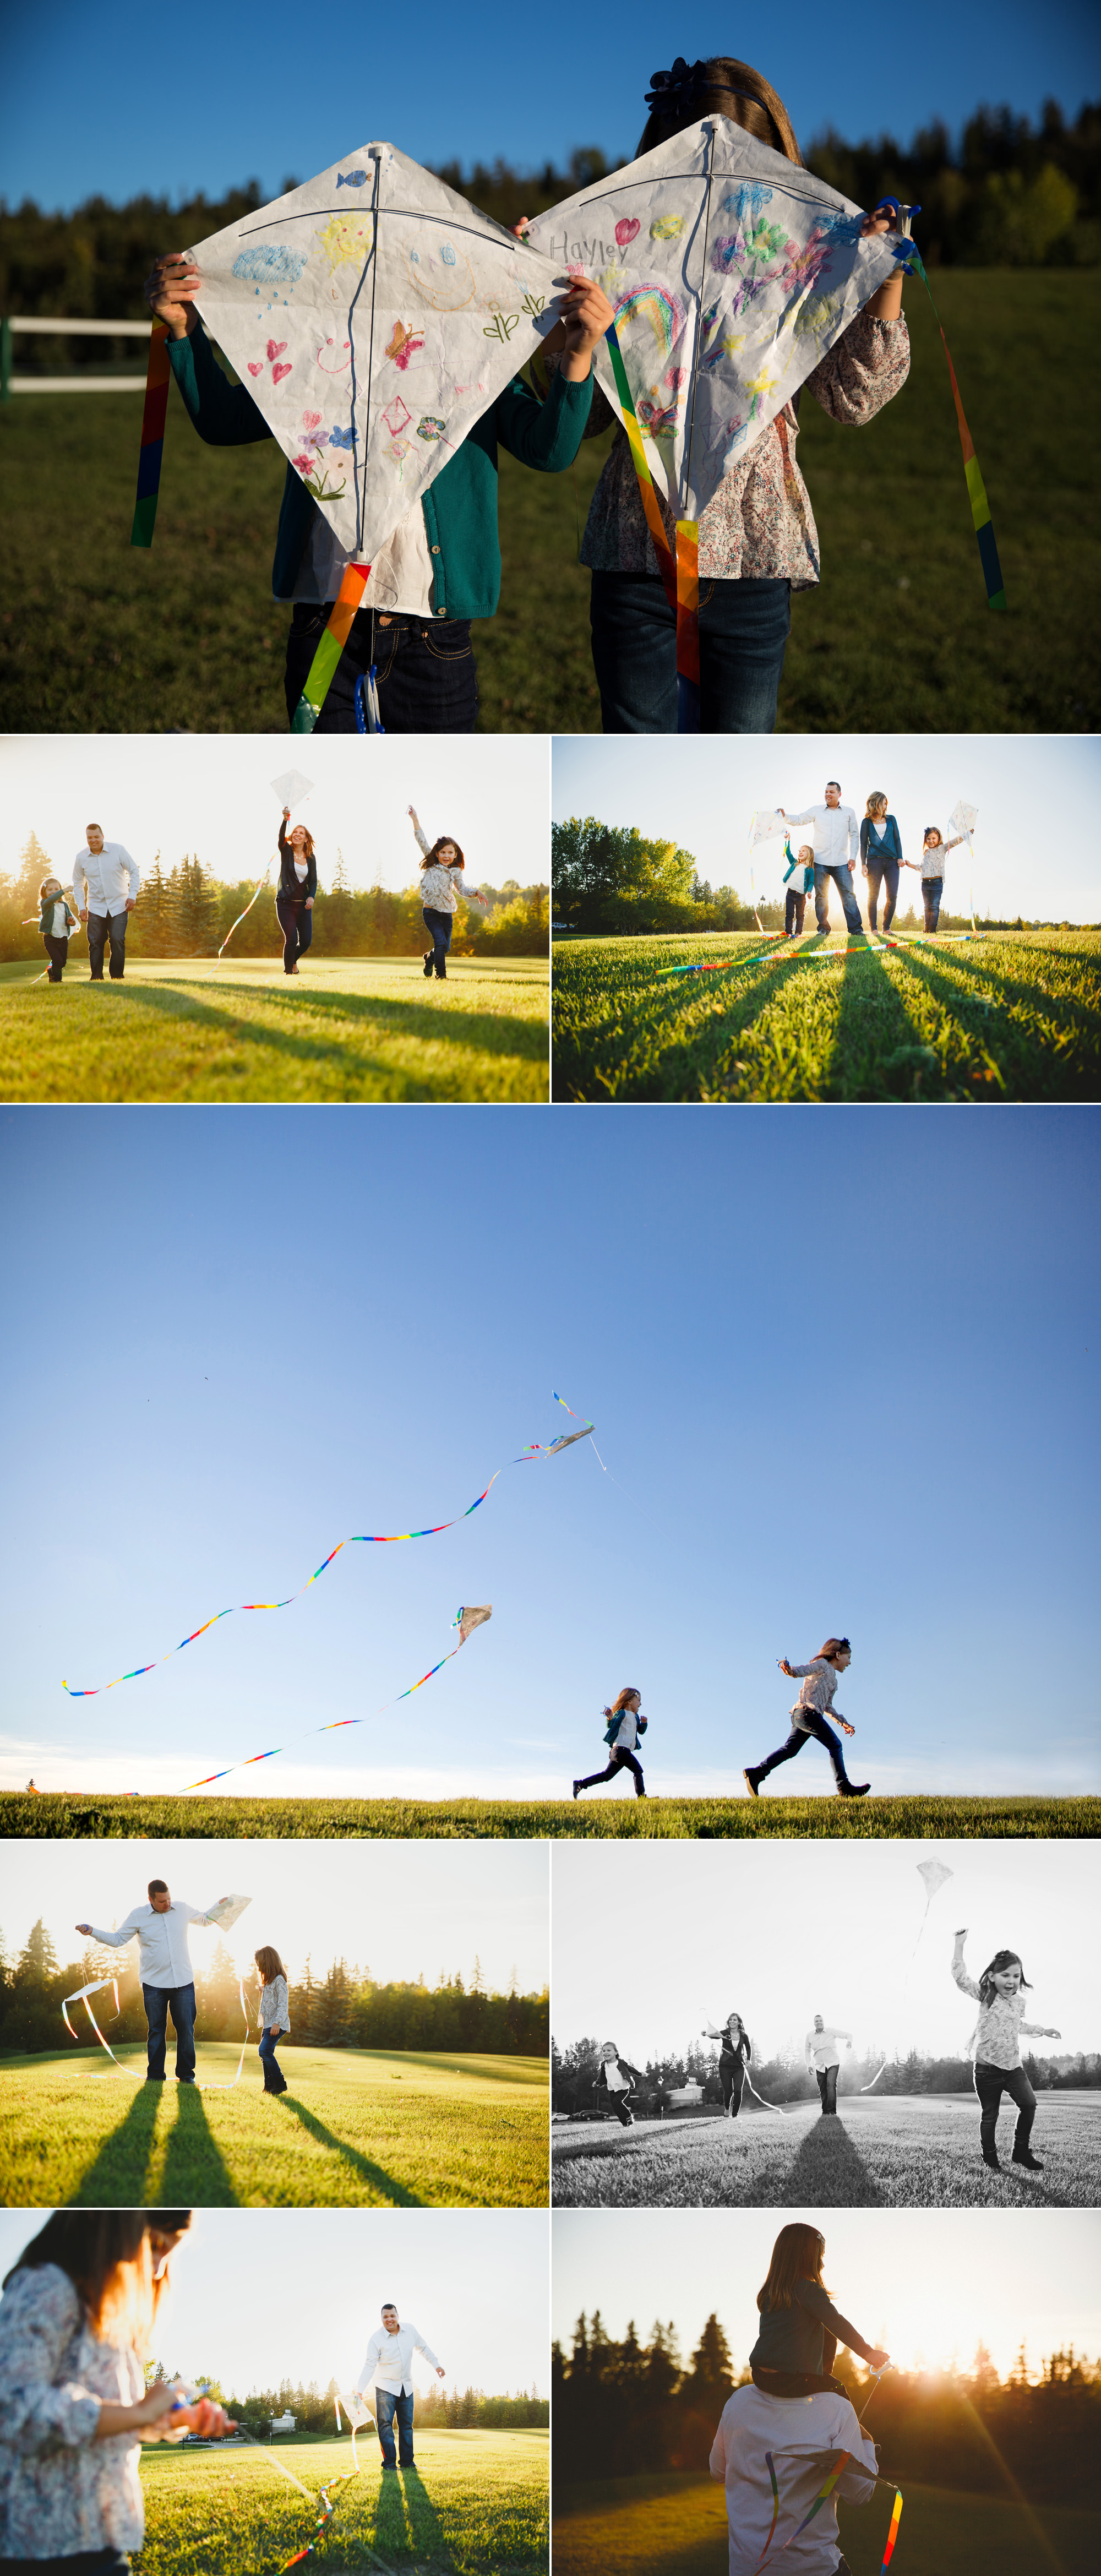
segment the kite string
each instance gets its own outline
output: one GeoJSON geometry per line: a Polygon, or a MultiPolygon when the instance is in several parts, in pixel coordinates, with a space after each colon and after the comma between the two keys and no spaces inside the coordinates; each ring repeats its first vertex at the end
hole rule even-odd
{"type": "Polygon", "coordinates": [[[261,891],[268,881],[274,860],[273,853],[261,878],[258,882],[249,903],[231,926],[217,952],[217,959],[220,959],[234,931],[247,916],[258,898],[261,891]]]}
{"type": "MultiPolygon", "coordinates": [[[[99,2028],[89,2000],[89,1994],[109,1985],[114,1986],[116,2009],[114,2018],[118,2018],[119,2010],[118,1981],[117,1975],[108,1975],[78,1995],[65,1998],[62,2004],[63,2018],[74,2040],[77,2035],[69,2021],[66,2007],[68,2001],[83,2000],[96,2037],[119,2073],[139,2083],[145,2080],[144,2076],[117,2059],[99,2028]]],[[[245,2031],[237,2071],[231,2082],[227,2084],[196,2083],[196,2090],[233,2090],[240,2079],[250,2030],[248,2010],[243,1988],[243,1979],[239,1977],[239,1994],[245,2021],[245,2031]]]]}
{"type": "MultiPolygon", "coordinates": [[[[378,1717],[423,1686],[450,1660],[454,1658],[468,1640],[460,1637],[460,1643],[415,1683],[389,1701],[360,1717],[331,1722],[292,1741],[302,1743],[324,1733],[372,1722],[378,1717]]],[[[271,1749],[186,1786],[180,1794],[187,1794],[229,1776],[239,1768],[252,1767],[264,1760],[276,1757],[289,1748],[280,1747],[271,1749]]]]}

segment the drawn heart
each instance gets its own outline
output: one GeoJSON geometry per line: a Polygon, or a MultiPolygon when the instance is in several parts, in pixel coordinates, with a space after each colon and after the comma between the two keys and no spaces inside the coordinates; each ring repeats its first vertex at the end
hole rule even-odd
{"type": "Polygon", "coordinates": [[[284,365],[272,365],[272,376],[273,384],[277,384],[292,371],[292,367],[290,363],[284,365]]]}
{"type": "Polygon", "coordinates": [[[248,372],[255,378],[262,374],[263,362],[248,362],[248,372]]]}
{"type": "Polygon", "coordinates": [[[640,223],[638,219],[624,219],[615,225],[615,237],[618,247],[622,249],[629,245],[638,235],[640,228],[640,223]]]}
{"type": "Polygon", "coordinates": [[[302,416],[304,426],[307,431],[311,431],[320,427],[323,416],[321,412],[307,411],[302,416]]]}
{"type": "Polygon", "coordinates": [[[273,361],[282,355],[287,345],[286,341],[279,343],[269,340],[267,344],[267,356],[269,361],[273,361]]]}

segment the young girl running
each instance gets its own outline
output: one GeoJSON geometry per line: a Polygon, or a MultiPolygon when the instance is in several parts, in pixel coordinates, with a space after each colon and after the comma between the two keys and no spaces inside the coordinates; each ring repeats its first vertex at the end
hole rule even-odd
{"type": "Polygon", "coordinates": [[[614,2114],[625,2128],[634,2124],[634,2116],[630,2108],[630,2094],[644,2081],[639,2071],[622,2058],[615,2043],[607,2042],[602,2045],[595,2083],[595,2091],[598,2107],[605,2107],[614,2114]]]}
{"type": "Polygon", "coordinates": [[[479,889],[469,893],[461,881],[465,866],[464,854],[452,837],[442,836],[430,847],[412,805],[408,809],[421,854],[421,888],[423,917],[433,943],[424,958],[423,971],[426,979],[446,980],[446,965],[459,894],[469,903],[476,902],[487,908],[487,898],[479,889]]]}
{"type": "Polygon", "coordinates": [[[634,1777],[636,1797],[644,1797],[646,1793],[642,1769],[636,1753],[637,1742],[649,1723],[641,1713],[641,1694],[636,1688],[628,1687],[621,1691],[613,1705],[603,1710],[607,1725],[605,1739],[611,1748],[608,1764],[601,1772],[573,1781],[573,1796],[576,1801],[582,1789],[613,1779],[621,1768],[628,1768],[634,1777]]]}
{"type": "Polygon", "coordinates": [[[279,830],[280,875],[276,893],[276,908],[284,940],[283,964],[285,975],[298,975],[300,957],[305,954],[312,941],[312,914],[317,888],[317,868],[312,836],[302,824],[295,825],[288,837],[286,830],[290,809],[285,806],[279,830]]]}
{"type": "Polygon", "coordinates": [[[1020,2034],[1060,2039],[1059,2031],[1024,2021],[1023,1989],[1030,1991],[1019,1956],[1006,1948],[998,1951],[975,1983],[963,1964],[967,1928],[956,1931],[951,1973],[958,1987],[981,2005],[973,2039],[975,2091],[981,2107],[980,2135],[983,2159],[992,2170],[1001,2171],[995,2136],[1003,2089],[1018,2108],[1012,2161],[1032,2171],[1042,2171],[1042,2162],[1031,2154],[1029,2142],[1036,2109],[1036,2097],[1020,2059],[1020,2034]]]}
{"type": "Polygon", "coordinates": [[[920,864],[925,930],[930,934],[937,933],[944,878],[944,859],[950,850],[960,845],[966,835],[959,835],[947,842],[943,841],[939,827],[931,826],[925,828],[921,863],[903,862],[915,868],[920,864]]]}
{"type": "Polygon", "coordinates": [[[289,2002],[286,1975],[279,1953],[269,1945],[256,1950],[254,1957],[262,1988],[260,2003],[262,2031],[258,2052],[263,2073],[265,2093],[277,2095],[289,2089],[274,2056],[279,2039],[289,2032],[289,2002]]]}
{"type": "Polygon", "coordinates": [[[725,2113],[731,2119],[736,2118],[742,2102],[746,2069],[752,2057],[751,2041],[738,2013],[733,2010],[720,2030],[706,2025],[701,2035],[721,2041],[719,2067],[725,2113]]]}
{"type": "Polygon", "coordinates": [[[786,1658],[779,1660],[779,1668],[786,1676],[803,1680],[799,1697],[791,1712],[793,1727],[784,1743],[760,1765],[748,1767],[742,1772],[752,1796],[758,1796],[760,1782],[776,1767],[796,1757],[811,1734],[824,1745],[829,1755],[839,1796],[861,1796],[868,1793],[871,1783],[853,1784],[847,1779],[841,1742],[826,1719],[826,1712],[836,1715],[838,1723],[850,1737],[855,1730],[832,1705],[839,1675],[846,1670],[852,1658],[849,1639],[828,1637],[816,1658],[805,1666],[792,1666],[786,1658]]]}
{"type": "Polygon", "coordinates": [[[30,916],[24,927],[35,921],[46,948],[48,959],[47,979],[60,984],[67,959],[69,938],[79,926],[79,918],[55,875],[47,875],[39,886],[39,916],[30,916]]]}

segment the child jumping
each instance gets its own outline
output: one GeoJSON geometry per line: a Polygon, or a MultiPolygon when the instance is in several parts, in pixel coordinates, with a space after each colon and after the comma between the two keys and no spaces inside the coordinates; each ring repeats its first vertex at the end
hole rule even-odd
{"type": "Polygon", "coordinates": [[[706,2025],[701,2035],[721,2041],[719,2067],[725,2115],[731,2119],[736,2118],[742,2102],[746,2068],[752,2057],[751,2041],[738,2013],[732,2010],[721,2030],[706,2025]]]}
{"type": "Polygon", "coordinates": [[[279,2039],[289,2032],[289,2004],[287,1979],[281,1958],[274,1948],[266,1946],[255,1951],[254,1960],[262,1985],[260,2008],[262,2031],[258,2052],[263,2073],[265,2094],[278,2095],[289,2089],[276,2060],[275,2052],[279,2039]]]}
{"type": "Polygon", "coordinates": [[[642,1769],[637,1757],[636,1746],[649,1721],[640,1713],[641,1695],[637,1689],[628,1687],[621,1691],[613,1705],[602,1710],[606,1720],[605,1740],[611,1748],[609,1762],[603,1771],[572,1781],[573,1799],[577,1799],[582,1789],[613,1779],[621,1768],[628,1768],[634,1777],[636,1797],[645,1797],[646,1793],[642,1769]]]}
{"type": "Polygon", "coordinates": [[[469,894],[461,881],[465,865],[464,854],[452,837],[442,836],[430,847],[412,805],[408,810],[422,855],[421,891],[423,918],[433,944],[424,957],[423,970],[426,979],[446,980],[446,965],[459,894],[469,903],[476,902],[487,908],[487,898],[478,889],[469,894]]]}
{"type": "Polygon", "coordinates": [[[854,1784],[847,1779],[841,1742],[827,1721],[826,1712],[834,1714],[845,1733],[851,1736],[855,1730],[832,1705],[839,1675],[846,1670],[851,1660],[851,1647],[848,1638],[828,1637],[816,1658],[807,1665],[793,1667],[786,1658],[779,1659],[779,1669],[790,1678],[800,1678],[803,1686],[791,1713],[794,1725],[785,1742],[760,1765],[744,1768],[743,1775],[752,1796],[758,1796],[760,1782],[774,1769],[799,1754],[811,1734],[828,1750],[838,1795],[861,1796],[869,1793],[870,1783],[854,1784]]]}
{"type": "Polygon", "coordinates": [[[30,916],[24,926],[35,923],[44,942],[48,957],[47,979],[60,984],[67,959],[69,938],[79,927],[79,917],[55,875],[47,875],[39,886],[39,916],[30,916]]]}
{"type": "Polygon", "coordinates": [[[1012,2161],[1031,2171],[1042,2171],[1042,2162],[1031,2153],[1029,2143],[1036,2107],[1036,2097],[1020,2058],[1019,2035],[1061,2037],[1057,2030],[1024,2021],[1023,1989],[1029,1990],[1019,1955],[1007,1949],[998,1950],[976,1983],[964,1967],[963,1950],[967,1927],[957,1930],[950,1972],[959,1989],[980,2003],[979,2017],[970,2043],[974,2053],[974,2086],[981,2108],[980,2137],[984,2162],[994,2171],[1001,2171],[995,2136],[1002,2092],[1006,2091],[1018,2109],[1012,2161]]]}

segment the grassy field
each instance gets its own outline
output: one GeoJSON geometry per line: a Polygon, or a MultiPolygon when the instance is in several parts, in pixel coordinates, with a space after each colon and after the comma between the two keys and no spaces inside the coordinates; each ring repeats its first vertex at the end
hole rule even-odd
{"type": "MultiPolygon", "coordinates": [[[[253,2043],[236,2089],[222,2093],[197,2087],[233,2082],[240,2046],[199,2039],[196,2089],[175,2085],[171,2052],[163,2088],[115,2075],[99,2047],[0,2060],[0,2201],[27,2206],[546,2206],[548,2066],[536,2059],[285,2048],[286,2095],[265,2097],[253,2043]]],[[[145,2046],[125,2045],[114,2050],[120,2061],[144,2077],[145,2046]]]]}
{"type": "MultiPolygon", "coordinates": [[[[799,455],[819,524],[822,587],[796,595],[780,708],[781,730],[1092,730],[1100,717],[1096,495],[1087,441],[1066,436],[1067,418],[1091,419],[1099,406],[1101,276],[1095,271],[941,271],[934,286],[989,494],[1010,607],[1004,616],[989,612],[975,546],[947,367],[924,288],[905,288],[914,359],[905,391],[860,433],[829,422],[811,396],[802,403],[799,455]],[[1058,385],[1058,403],[1020,399],[1019,351],[1028,346],[1032,382],[1058,385]],[[867,583],[874,572],[880,614],[867,616],[867,583]]],[[[19,397],[0,411],[0,464],[11,609],[0,630],[5,722],[10,731],[285,731],[282,667],[289,611],[272,606],[269,578],[285,463],[272,441],[250,449],[208,450],[195,436],[171,387],[156,538],[150,551],[129,548],[142,395],[19,397]],[[48,439],[50,509],[42,512],[43,435],[48,439]]],[[[585,442],[575,468],[556,478],[530,473],[502,454],[499,510],[504,577],[498,617],[475,627],[483,731],[599,731],[599,706],[588,647],[588,574],[577,564],[578,534],[611,437],[585,442]]]]}
{"type": "Polygon", "coordinates": [[[297,980],[284,976],[279,960],[148,961],[128,966],[124,982],[92,987],[83,956],[61,987],[31,983],[39,969],[22,963],[0,967],[0,1099],[7,1101],[545,1101],[548,1093],[548,969],[542,958],[451,962],[446,987],[426,985],[419,959],[337,959],[307,963],[297,980]]]}
{"type": "Polygon", "coordinates": [[[1101,2094],[1042,2094],[1032,2143],[1045,2168],[1040,2175],[1009,2164],[1016,2111],[1006,2102],[998,2135],[1004,2172],[994,2175],[980,2158],[978,2105],[971,2094],[900,2097],[842,2096],[837,2119],[823,2119],[817,2102],[785,2106],[782,2114],[758,2109],[746,2094],[736,2123],[717,2116],[642,2120],[626,2132],[614,2121],[556,2129],[552,2135],[552,2194],[555,2206],[598,2207],[645,2206],[831,2208],[864,2207],[1093,2207],[1101,2200],[1101,2094]]]}
{"type": "Polygon", "coordinates": [[[1101,1830],[1101,1799],[1088,1796],[1055,1799],[903,1796],[852,1801],[828,1797],[646,1798],[618,1794],[584,1804],[570,1800],[522,1801],[220,1797],[125,1797],[79,1793],[26,1794],[0,1791],[0,1838],[386,1838],[755,1839],[789,1836],[838,1839],[957,1838],[1096,1838],[1101,1830]]]}
{"type": "MultiPolygon", "coordinates": [[[[556,2491],[553,2543],[555,2576],[727,2576],[727,2521],[722,2487],[693,2473],[672,2473],[556,2491]]],[[[894,2565],[902,2576],[1036,2576],[1043,2565],[1061,2570],[1061,2576],[1088,2576],[1096,2564],[1101,2516],[1081,2509],[1048,2507],[1027,2516],[1015,2502],[906,2483],[894,2565]],[[1048,2546],[1046,2555],[1037,2544],[1038,2529],[1048,2546]]],[[[867,2508],[839,2506],[839,2536],[853,2576],[878,2576],[894,2498],[884,2485],[867,2508]]]]}
{"type": "Polygon", "coordinates": [[[556,1100],[933,1101],[1096,1100],[1101,1094],[1101,934],[1089,931],[1001,933],[971,944],[849,948],[836,931],[825,944],[815,934],[762,958],[759,933],[568,940],[555,944],[553,963],[553,1089],[556,1100]],[[659,970],[687,959],[758,959],[757,963],[704,975],[665,977],[659,970]]]}
{"type": "MultiPolygon", "coordinates": [[[[375,2576],[510,2576],[539,2576],[547,2567],[548,2434],[540,2431],[416,2431],[416,2467],[382,2480],[377,2443],[369,2430],[357,2440],[361,2475],[333,2494],[334,2515],[317,2547],[317,2565],[334,2571],[371,2570],[375,2576]]],[[[149,2447],[140,2462],[146,2510],[146,2539],[133,2567],[142,2576],[271,2576],[309,2539],[315,2515],[270,2462],[265,2450],[222,2449],[194,2451],[149,2447]]],[[[297,2437],[271,2446],[315,2498],[323,2482],[352,2469],[351,2442],[297,2437]]]]}

